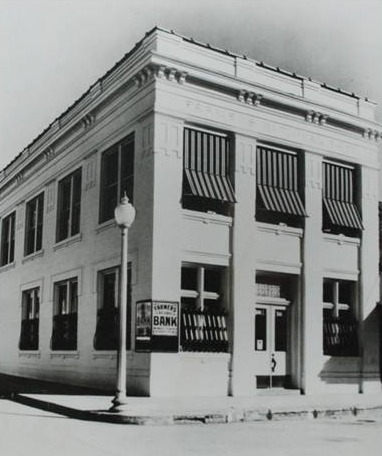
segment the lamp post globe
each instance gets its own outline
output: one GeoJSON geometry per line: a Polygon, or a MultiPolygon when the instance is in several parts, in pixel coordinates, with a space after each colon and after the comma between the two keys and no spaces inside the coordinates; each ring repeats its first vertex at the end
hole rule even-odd
{"type": "Polygon", "coordinates": [[[128,198],[125,193],[120,202],[116,207],[114,211],[115,220],[117,225],[121,228],[129,228],[135,220],[135,216],[136,212],[134,206],[130,203],[128,198]]]}
{"type": "Polygon", "coordinates": [[[120,202],[115,209],[114,213],[116,224],[121,228],[121,272],[119,296],[120,297],[119,306],[119,338],[117,362],[117,378],[116,393],[112,402],[113,404],[110,410],[113,412],[122,412],[127,404],[126,391],[126,351],[127,329],[127,301],[128,277],[127,273],[128,261],[128,230],[134,221],[136,212],[125,193],[120,202]]]}

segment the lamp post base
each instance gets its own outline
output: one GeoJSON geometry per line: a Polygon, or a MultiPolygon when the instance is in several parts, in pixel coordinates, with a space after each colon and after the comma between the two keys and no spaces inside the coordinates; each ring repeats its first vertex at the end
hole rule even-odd
{"type": "Polygon", "coordinates": [[[118,394],[113,398],[112,403],[113,404],[110,408],[109,411],[114,413],[118,412],[122,412],[126,410],[128,406],[128,401],[126,396],[121,394],[118,394]]]}

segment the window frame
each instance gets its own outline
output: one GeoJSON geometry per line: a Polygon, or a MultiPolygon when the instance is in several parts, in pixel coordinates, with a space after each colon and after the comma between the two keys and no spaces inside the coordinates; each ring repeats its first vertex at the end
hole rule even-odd
{"type": "Polygon", "coordinates": [[[99,206],[99,223],[102,224],[114,218],[114,209],[120,201],[125,192],[130,202],[133,204],[134,200],[135,168],[135,133],[133,132],[104,151],[101,156],[101,174],[100,183],[99,206]],[[107,172],[107,159],[111,160],[115,153],[117,156],[117,177],[112,183],[107,186],[108,177],[107,172]],[[126,162],[126,169],[132,171],[124,176],[122,176],[123,166],[122,154],[124,147],[132,147],[132,148],[127,155],[126,162]],[[107,200],[107,190],[113,187],[116,187],[114,195],[112,197],[113,202],[109,203],[107,200]],[[122,188],[123,181],[127,181],[126,187],[122,188]]]}
{"type": "Polygon", "coordinates": [[[79,280],[77,276],[54,282],[53,322],[51,342],[51,351],[66,351],[77,350],[78,344],[78,322],[79,280]],[[60,303],[60,287],[62,290],[65,286],[65,303],[60,303]],[[64,333],[67,327],[67,335],[64,333]],[[74,287],[75,295],[73,294],[73,289],[74,287]]]}
{"type": "MultiPolygon", "coordinates": [[[[100,270],[97,273],[97,320],[93,342],[94,349],[98,351],[105,350],[118,350],[119,328],[119,316],[120,294],[120,265],[100,270]],[[115,274],[114,293],[114,307],[109,309],[105,306],[103,301],[104,297],[105,281],[105,276],[115,274]],[[105,335],[105,328],[115,330],[110,339],[105,335]]],[[[127,307],[126,317],[127,321],[127,326],[126,349],[131,351],[131,346],[132,330],[131,326],[132,320],[132,262],[129,260],[127,274],[128,274],[127,307]]]]}
{"type": "Polygon", "coordinates": [[[21,323],[19,343],[19,350],[24,351],[35,350],[39,350],[39,334],[40,314],[41,294],[41,290],[39,286],[31,288],[22,291],[21,323]],[[29,294],[31,298],[31,310],[28,309],[28,298],[29,294]]]}
{"type": "Polygon", "coordinates": [[[42,250],[42,246],[44,217],[44,192],[42,192],[26,203],[25,226],[25,235],[24,252],[24,256],[27,256],[42,250]],[[33,232],[33,239],[32,246],[29,245],[29,232],[33,232]],[[30,212],[33,212],[33,225],[34,226],[30,227],[30,212]]]}
{"type": "Polygon", "coordinates": [[[324,356],[340,357],[359,356],[359,342],[360,332],[356,302],[356,288],[357,282],[347,280],[331,279],[324,278],[323,283],[323,352],[324,356]],[[350,296],[350,301],[345,303],[340,301],[340,286],[347,287],[346,291],[350,296]],[[325,285],[332,286],[332,301],[325,300],[325,285]],[[350,345],[348,339],[345,345],[341,338],[351,335],[350,345]],[[328,318],[329,310],[331,314],[328,318]]]}
{"type": "Polygon", "coordinates": [[[227,313],[224,307],[224,297],[226,290],[227,268],[223,266],[204,265],[184,263],[182,266],[182,274],[184,269],[192,269],[196,270],[197,279],[195,289],[189,289],[183,288],[181,282],[180,293],[180,311],[181,317],[179,342],[181,351],[185,351],[198,352],[202,351],[219,352],[228,352],[228,344],[227,313]],[[218,271],[220,275],[219,279],[219,283],[220,292],[206,290],[205,274],[206,270],[218,271]],[[218,303],[214,308],[205,305],[206,300],[218,303]],[[191,306],[183,301],[189,299],[195,300],[195,304],[191,306]]]}
{"type": "Polygon", "coordinates": [[[304,219],[307,215],[305,210],[304,193],[302,185],[304,173],[303,172],[303,160],[302,155],[299,151],[285,148],[267,143],[258,143],[256,149],[256,220],[276,224],[283,222],[293,226],[301,226],[304,219]]]}
{"type": "Polygon", "coordinates": [[[334,234],[342,233],[349,236],[358,236],[363,228],[361,209],[358,200],[358,196],[359,174],[357,166],[350,164],[324,159],[322,163],[322,228],[324,232],[331,232],[334,234]]]}
{"type": "Polygon", "coordinates": [[[202,212],[213,212],[224,215],[229,215],[231,205],[236,202],[234,188],[233,169],[234,143],[232,135],[226,132],[190,125],[185,125],[183,129],[183,167],[182,190],[182,208],[202,212]]]}
{"type": "Polygon", "coordinates": [[[14,262],[15,258],[15,250],[16,220],[16,211],[14,211],[2,219],[1,228],[1,258],[0,267],[5,266],[14,262]]]}
{"type": "Polygon", "coordinates": [[[60,242],[70,238],[80,233],[81,221],[81,211],[82,189],[82,168],[80,167],[60,180],[58,184],[57,224],[56,225],[56,242],[60,242]],[[65,209],[63,206],[64,204],[64,200],[63,187],[69,183],[70,188],[69,195],[69,207],[65,209]],[[68,211],[68,217],[67,221],[63,220],[65,210],[68,211]],[[75,199],[76,193],[78,198],[79,199],[75,199]]]}

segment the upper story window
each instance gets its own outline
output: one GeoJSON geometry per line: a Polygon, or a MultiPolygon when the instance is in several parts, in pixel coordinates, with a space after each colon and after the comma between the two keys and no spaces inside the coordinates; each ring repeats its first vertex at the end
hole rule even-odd
{"type": "Polygon", "coordinates": [[[356,356],[359,354],[358,335],[358,326],[355,307],[356,297],[356,282],[342,280],[324,279],[323,288],[323,349],[324,355],[335,356],[356,356]]]}
{"type": "Polygon", "coordinates": [[[292,225],[300,226],[302,217],[306,216],[303,202],[301,196],[300,186],[302,181],[301,176],[299,158],[296,152],[282,150],[277,148],[265,146],[258,146],[257,151],[257,162],[256,166],[257,184],[256,213],[257,220],[272,223],[278,223],[283,222],[292,225]]]}
{"type": "Polygon", "coordinates": [[[81,192],[81,168],[78,169],[60,181],[58,187],[58,198],[57,221],[57,226],[56,241],[58,242],[80,233],[81,192]]]}
{"type": "Polygon", "coordinates": [[[323,230],[335,233],[341,232],[347,235],[351,235],[358,234],[363,228],[362,221],[359,210],[356,203],[356,179],[357,175],[354,167],[347,165],[327,161],[323,163],[323,230]]]}
{"type": "Polygon", "coordinates": [[[29,255],[42,249],[43,220],[44,193],[42,193],[27,203],[26,208],[26,223],[25,246],[25,255],[29,255]]]}
{"type": "Polygon", "coordinates": [[[133,202],[134,184],[134,135],[131,135],[113,146],[103,153],[101,164],[101,178],[100,201],[100,211],[99,222],[101,223],[114,218],[114,210],[121,199],[125,192],[131,203],[133,202]]]}
{"type": "Polygon", "coordinates": [[[1,240],[1,266],[3,266],[13,262],[14,261],[15,245],[15,227],[16,213],[14,212],[9,215],[3,219],[2,223],[1,240]]]}
{"type": "Polygon", "coordinates": [[[22,314],[21,329],[19,345],[19,350],[38,350],[39,346],[39,319],[40,297],[40,287],[35,288],[23,291],[22,296],[22,314]]]}
{"type": "Polygon", "coordinates": [[[54,304],[53,325],[51,345],[52,350],[76,350],[77,348],[78,305],[78,282],[77,278],[73,278],[55,283],[54,288],[54,304]]]}
{"type": "MultiPolygon", "coordinates": [[[[96,332],[94,338],[94,348],[97,350],[117,350],[119,338],[119,301],[120,271],[120,267],[116,267],[105,270],[99,272],[98,277],[98,306],[96,332]]],[[[132,274],[131,263],[128,263],[128,270],[127,311],[126,315],[127,323],[126,349],[130,349],[131,345],[131,282],[132,274]]]]}
{"type": "Polygon", "coordinates": [[[190,128],[184,128],[183,179],[183,191],[182,202],[183,208],[205,212],[210,211],[225,214],[229,213],[229,203],[235,202],[235,197],[233,187],[230,176],[231,142],[229,136],[225,134],[190,128]]]}

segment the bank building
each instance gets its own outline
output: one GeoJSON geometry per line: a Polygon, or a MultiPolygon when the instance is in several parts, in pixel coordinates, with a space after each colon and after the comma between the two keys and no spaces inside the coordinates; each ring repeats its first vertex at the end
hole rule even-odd
{"type": "Polygon", "coordinates": [[[127,329],[127,391],[130,395],[171,396],[248,396],[276,388],[305,394],[381,392],[380,358],[378,176],[378,142],[382,129],[374,119],[375,103],[335,88],[156,27],[36,138],[0,173],[0,365],[2,373],[111,390],[115,383],[118,340],[121,231],[114,220],[114,209],[125,193],[137,214],[128,234],[127,329]]]}

